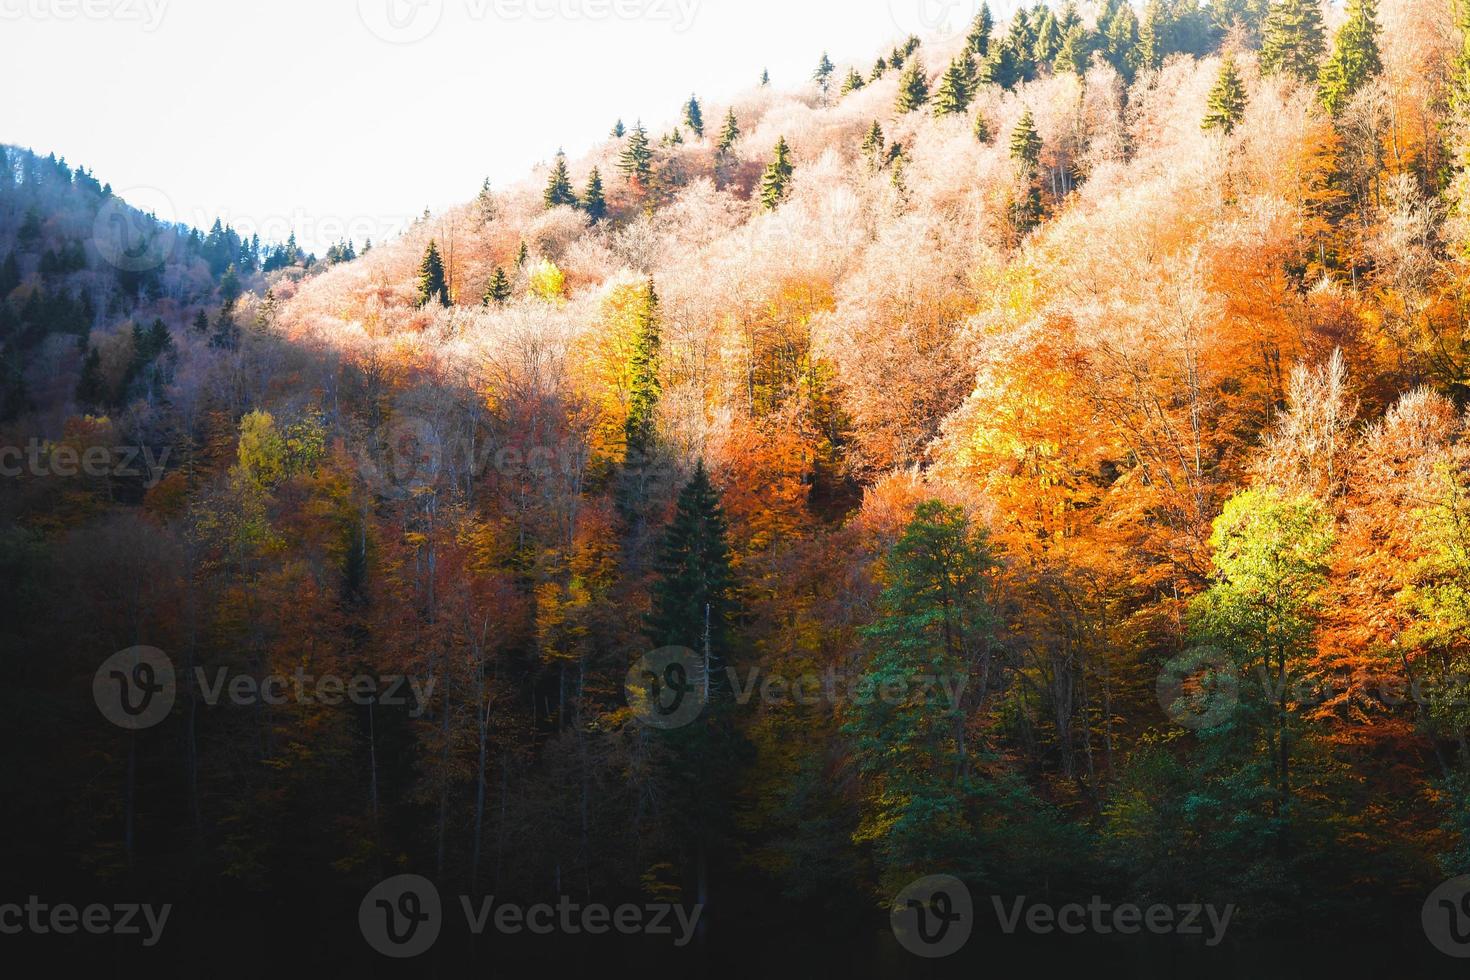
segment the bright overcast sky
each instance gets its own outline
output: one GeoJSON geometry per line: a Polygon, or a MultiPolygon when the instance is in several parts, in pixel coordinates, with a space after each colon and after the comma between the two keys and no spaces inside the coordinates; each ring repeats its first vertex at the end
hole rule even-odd
{"type": "MultiPolygon", "coordinates": [[[[304,246],[319,252],[342,232],[383,239],[408,216],[468,200],[486,176],[504,186],[563,146],[573,157],[604,136],[618,117],[668,126],[691,91],[714,103],[751,85],[767,66],[777,87],[807,80],[825,47],[836,61],[871,61],[880,48],[907,34],[964,29],[980,0],[0,0],[0,139],[85,165],[126,197],[193,224],[209,224],[217,214],[247,232],[280,239],[294,229],[304,246]]],[[[991,3],[998,17],[1014,4],[991,3]]]]}

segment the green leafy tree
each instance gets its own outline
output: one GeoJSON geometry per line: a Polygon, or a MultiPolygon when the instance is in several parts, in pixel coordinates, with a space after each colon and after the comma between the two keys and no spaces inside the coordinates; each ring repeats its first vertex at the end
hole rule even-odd
{"type": "Polygon", "coordinates": [[[435,301],[446,307],[450,305],[450,300],[443,262],[435,241],[431,239],[420,265],[418,275],[418,306],[421,308],[435,301]]]}
{"type": "Polygon", "coordinates": [[[1208,100],[1208,110],[1201,127],[1207,130],[1218,129],[1229,135],[1242,118],[1247,104],[1247,98],[1244,86],[1231,56],[1227,55],[1223,61],[1216,81],[1210,92],[1208,100]]]}
{"type": "Polygon", "coordinates": [[[608,210],[604,194],[603,182],[598,168],[594,167],[591,172],[582,197],[581,206],[592,223],[596,223],[604,219],[608,210]]]}
{"type": "Polygon", "coordinates": [[[1267,74],[1289,74],[1308,84],[1316,84],[1325,47],[1323,22],[1318,0],[1276,0],[1269,9],[1264,23],[1260,62],[1262,71],[1267,74]]]}
{"type": "Polygon", "coordinates": [[[704,137],[704,123],[701,106],[696,96],[692,95],[684,108],[684,119],[685,123],[698,139],[704,137]]]}
{"type": "Polygon", "coordinates": [[[765,170],[761,184],[761,201],[764,208],[769,211],[776,209],[789,193],[789,182],[795,170],[790,160],[790,149],[783,135],[774,149],[774,158],[765,170]]]}
{"type": "Polygon", "coordinates": [[[925,105],[929,99],[929,88],[926,71],[922,59],[914,58],[907,65],[900,79],[896,109],[901,114],[915,111],[925,105]]]}
{"type": "Polygon", "coordinates": [[[1346,20],[1336,35],[1333,54],[1323,68],[1320,76],[1319,95],[1324,106],[1332,116],[1339,115],[1354,95],[1367,81],[1381,72],[1383,67],[1377,41],[1376,0],[1349,0],[1346,20]]]}
{"type": "Polygon", "coordinates": [[[549,209],[560,206],[576,206],[578,202],[571,181],[564,152],[558,151],[543,196],[545,207],[549,209]]]}

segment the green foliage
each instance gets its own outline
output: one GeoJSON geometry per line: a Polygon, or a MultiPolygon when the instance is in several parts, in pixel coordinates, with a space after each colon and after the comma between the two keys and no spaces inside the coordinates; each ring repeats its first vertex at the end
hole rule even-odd
{"type": "Polygon", "coordinates": [[[599,169],[594,167],[591,172],[582,197],[581,206],[592,223],[596,223],[606,218],[607,208],[602,180],[599,169]]]}
{"type": "Polygon", "coordinates": [[[1353,96],[1367,81],[1381,72],[1383,67],[1377,41],[1376,0],[1349,0],[1346,20],[1336,36],[1333,54],[1321,71],[1319,90],[1321,101],[1330,114],[1335,116],[1341,113],[1353,96]]]}
{"type": "Polygon", "coordinates": [[[729,661],[729,637],[735,605],[734,582],[726,521],[718,491],[713,487],[702,460],[678,498],[674,519],[664,533],[656,561],[651,610],[645,618],[644,634],[654,646],[682,646],[700,652],[708,651],[714,676],[720,674],[729,661]]]}
{"type": "Polygon", "coordinates": [[[845,80],[840,93],[844,96],[865,87],[865,82],[861,74],[854,68],[851,68],[845,80]]]}
{"type": "Polygon", "coordinates": [[[1277,0],[1271,6],[1264,22],[1260,62],[1262,71],[1267,74],[1289,74],[1308,84],[1316,84],[1325,45],[1323,24],[1318,0],[1277,0]]]}
{"type": "Polygon", "coordinates": [[[1033,116],[1028,106],[1023,112],[1012,132],[1009,147],[1010,158],[1027,172],[1034,172],[1039,162],[1042,140],[1035,127],[1033,116]]]}
{"type": "Polygon", "coordinates": [[[684,122],[698,139],[704,137],[704,123],[702,109],[696,96],[692,94],[684,108],[684,122]]]}
{"type": "Polygon", "coordinates": [[[944,74],[934,100],[933,111],[935,116],[962,115],[967,111],[973,96],[970,86],[968,68],[968,54],[952,61],[944,74]]]}
{"type": "Polygon", "coordinates": [[[1223,61],[1216,81],[1208,97],[1208,110],[1201,127],[1207,130],[1218,129],[1229,135],[1243,117],[1247,102],[1245,89],[1232,57],[1227,55],[1223,61]]]}
{"type": "Polygon", "coordinates": [[[1074,24],[1067,29],[1053,64],[1054,70],[1058,72],[1068,72],[1081,76],[1086,73],[1090,51],[1086,29],[1079,24],[1074,24]]]}
{"type": "Polygon", "coordinates": [[[767,167],[762,178],[760,195],[763,208],[768,211],[776,209],[789,193],[789,182],[795,170],[790,160],[790,148],[782,136],[775,147],[773,160],[767,167]]]}
{"type": "Polygon", "coordinates": [[[639,120],[628,137],[626,145],[619,159],[619,169],[628,180],[642,186],[646,186],[652,177],[652,164],[653,152],[650,145],[647,132],[639,120]]]}
{"type": "Polygon", "coordinates": [[[835,66],[825,51],[812,78],[817,82],[824,99],[825,99],[829,91],[831,78],[835,70],[835,66]]]}
{"type": "Polygon", "coordinates": [[[886,138],[879,121],[875,119],[866,135],[862,144],[863,155],[868,159],[871,168],[875,170],[881,168],[886,158],[886,138]]]}
{"type": "Polygon", "coordinates": [[[560,206],[577,206],[578,200],[573,189],[564,152],[558,150],[543,196],[545,207],[549,209],[560,206]]]}
{"type": "Polygon", "coordinates": [[[655,445],[657,430],[657,411],[662,392],[660,380],[660,359],[661,337],[660,306],[654,280],[650,277],[636,313],[632,353],[629,363],[629,401],[625,432],[628,457],[640,460],[649,458],[655,445]]]}
{"type": "Polygon", "coordinates": [[[983,3],[974,20],[967,38],[967,50],[975,56],[982,59],[988,56],[994,23],[992,15],[987,3],[983,3]]]}
{"type": "Polygon", "coordinates": [[[509,278],[502,267],[497,266],[494,273],[487,286],[483,304],[487,306],[492,304],[503,305],[511,298],[512,288],[509,278]]]}
{"type": "Polygon", "coordinates": [[[716,144],[717,150],[723,154],[728,153],[740,138],[741,132],[733,107],[728,110],[724,124],[716,144]]]}
{"type": "Polygon", "coordinates": [[[906,66],[899,82],[896,111],[901,114],[912,112],[924,106],[929,101],[929,88],[926,69],[921,59],[913,58],[906,66]]]}
{"type": "Polygon", "coordinates": [[[418,301],[417,305],[421,308],[435,301],[446,307],[450,305],[444,265],[435,241],[431,239],[420,265],[418,275],[418,301]]]}
{"type": "Polygon", "coordinates": [[[624,137],[626,133],[626,128],[622,120],[618,119],[615,123],[610,132],[610,136],[614,139],[620,139],[624,137]]]}

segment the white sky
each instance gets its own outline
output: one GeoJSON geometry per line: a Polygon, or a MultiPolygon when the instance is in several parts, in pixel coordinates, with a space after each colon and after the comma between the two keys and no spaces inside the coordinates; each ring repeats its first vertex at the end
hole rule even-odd
{"type": "MultiPolygon", "coordinates": [[[[339,236],[385,238],[409,217],[471,199],[486,175],[499,187],[516,181],[562,146],[574,157],[605,136],[616,118],[668,128],[691,91],[715,103],[753,84],[764,66],[783,89],[807,81],[825,47],[839,64],[852,59],[864,66],[906,34],[964,31],[980,0],[0,0],[0,139],[86,166],[130,201],[205,228],[218,214],[244,232],[280,240],[293,229],[304,246],[320,253],[339,236]]],[[[992,2],[998,21],[1014,2],[992,2]]]]}

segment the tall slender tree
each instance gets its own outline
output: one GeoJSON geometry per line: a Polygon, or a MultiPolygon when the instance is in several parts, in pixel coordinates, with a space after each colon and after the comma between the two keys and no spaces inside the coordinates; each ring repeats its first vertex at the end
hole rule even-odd
{"type": "Polygon", "coordinates": [[[696,96],[692,95],[684,108],[684,121],[697,138],[704,138],[704,123],[701,105],[696,96]]]}
{"type": "Polygon", "coordinates": [[[603,182],[598,168],[594,167],[591,172],[585,189],[582,196],[581,206],[592,223],[600,222],[606,216],[607,208],[604,192],[603,182]]]}
{"type": "Polygon", "coordinates": [[[728,153],[742,135],[733,107],[728,110],[724,125],[716,143],[717,149],[720,153],[728,153]]]}
{"type": "Polygon", "coordinates": [[[967,75],[966,65],[969,59],[967,55],[953,60],[943,75],[933,103],[933,113],[937,118],[952,115],[962,115],[967,112],[972,98],[972,93],[967,75]]]}
{"type": "Polygon", "coordinates": [[[421,262],[418,275],[418,306],[421,308],[436,301],[447,308],[451,303],[446,282],[444,265],[435,241],[431,239],[421,262]]]}
{"type": "Polygon", "coordinates": [[[1260,60],[1261,70],[1267,74],[1289,74],[1306,83],[1314,84],[1318,81],[1319,67],[1325,47],[1323,22],[1318,0],[1276,0],[1269,9],[1264,23],[1260,60]]]}
{"type": "Polygon", "coordinates": [[[1346,20],[1336,35],[1333,54],[1321,71],[1319,90],[1322,103],[1331,115],[1338,116],[1359,89],[1369,80],[1381,72],[1383,67],[1377,40],[1376,0],[1349,0],[1346,20]]]}
{"type": "Polygon", "coordinates": [[[1208,100],[1208,110],[1201,127],[1207,130],[1218,129],[1229,135],[1243,117],[1247,102],[1245,89],[1232,57],[1227,55],[1223,61],[1216,81],[1210,92],[1208,100]]]}
{"type": "Polygon", "coordinates": [[[929,89],[926,70],[921,58],[913,58],[908,63],[900,79],[896,107],[896,111],[902,114],[915,111],[925,105],[929,99],[929,89]]]}
{"type": "Polygon", "coordinates": [[[783,136],[779,139],[774,151],[774,158],[765,170],[761,185],[761,201],[766,211],[774,210],[785,198],[789,191],[789,182],[794,172],[794,168],[790,160],[790,148],[783,136]]]}
{"type": "Polygon", "coordinates": [[[558,150],[543,196],[545,207],[548,209],[560,206],[576,206],[578,202],[571,181],[564,152],[558,150]]]}
{"type": "Polygon", "coordinates": [[[648,184],[652,176],[652,161],[653,155],[647,132],[640,119],[628,137],[627,143],[619,159],[619,169],[630,182],[643,186],[648,184]]]}

